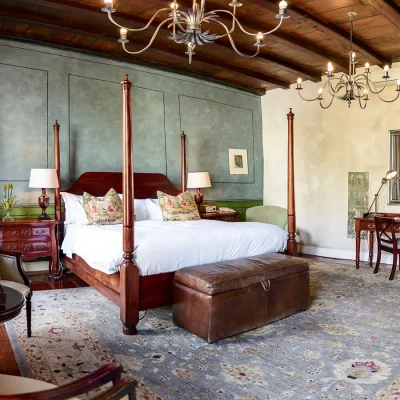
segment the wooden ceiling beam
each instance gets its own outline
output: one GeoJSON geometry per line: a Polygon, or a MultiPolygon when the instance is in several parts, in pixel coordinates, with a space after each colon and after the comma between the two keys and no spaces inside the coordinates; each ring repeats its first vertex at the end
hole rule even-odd
{"type": "MultiPolygon", "coordinates": [[[[97,33],[85,26],[80,27],[79,29],[75,28],[62,26],[37,15],[30,14],[28,19],[28,15],[16,15],[11,12],[4,12],[4,10],[0,16],[0,20],[7,20],[19,23],[29,24],[46,28],[65,31],[73,34],[86,36],[98,40],[103,40],[110,41],[116,44],[116,39],[115,37],[105,33],[101,34],[97,33]]],[[[255,72],[250,70],[229,65],[219,62],[215,63],[215,60],[209,60],[198,56],[194,62],[200,63],[207,68],[214,67],[220,68],[231,73],[249,77],[265,84],[271,85],[278,88],[289,89],[289,82],[284,81],[255,72]]],[[[171,51],[171,49],[166,50],[157,45],[153,45],[152,49],[168,55],[171,54],[187,61],[187,56],[178,50],[171,51]]],[[[126,46],[133,51],[137,51],[144,47],[136,43],[130,43],[126,46]]]]}
{"type": "MultiPolygon", "coordinates": [[[[73,3],[61,0],[20,0],[26,3],[40,5],[57,9],[61,11],[73,11],[78,12],[82,15],[86,15],[91,18],[101,18],[104,23],[109,23],[104,14],[99,9],[85,5],[73,3]]],[[[305,80],[310,80],[314,82],[317,82],[321,80],[321,73],[312,73],[310,70],[289,62],[280,59],[276,57],[263,55],[258,55],[256,59],[267,66],[279,69],[283,69],[297,76],[301,76],[305,80]]],[[[143,18],[117,13],[115,16],[117,21],[123,25],[131,27],[140,28],[148,23],[143,18]]],[[[235,52],[229,45],[219,42],[212,45],[235,52]]],[[[159,31],[167,35],[171,32],[164,28],[159,31]]],[[[314,52],[314,55],[322,56],[320,53],[314,52]]],[[[245,29],[252,30],[250,27],[244,26],[245,29]]],[[[290,40],[286,40],[286,44],[288,44],[290,40]]],[[[153,26],[155,27],[158,25],[154,23],[153,26]]],[[[301,47],[302,51],[307,50],[301,47]]],[[[291,42],[291,47],[293,47],[293,43],[291,42]]]]}
{"type": "MultiPolygon", "coordinates": [[[[287,11],[289,15],[293,20],[307,23],[313,26],[318,30],[324,33],[343,44],[349,45],[349,33],[345,30],[333,24],[323,22],[300,8],[293,5],[290,5],[287,11]]],[[[353,37],[353,47],[355,51],[361,53],[364,57],[368,59],[370,63],[383,67],[387,64],[391,65],[391,60],[388,60],[359,39],[353,37]]],[[[252,0],[252,2],[265,8],[273,12],[276,12],[276,2],[272,0],[252,0]]]]}
{"type": "MultiPolygon", "coordinates": [[[[116,61],[120,61],[128,63],[132,63],[132,60],[127,58],[128,54],[105,53],[103,52],[77,47],[72,49],[71,46],[52,42],[48,40],[43,40],[35,38],[26,37],[22,35],[18,36],[13,35],[0,31],[0,38],[26,43],[26,42],[68,51],[72,50],[83,54],[87,54],[92,56],[105,57],[116,61]]],[[[256,95],[261,96],[265,94],[265,90],[247,86],[248,87],[241,86],[232,82],[223,81],[198,72],[186,71],[184,75],[221,85],[256,95]]],[[[134,64],[154,68],[173,73],[180,74],[183,72],[177,68],[162,64],[144,60],[136,59],[134,64]]],[[[2,22],[0,18],[0,23],[2,22]]]]}
{"type": "Polygon", "coordinates": [[[361,0],[362,4],[369,5],[373,7],[383,15],[389,20],[400,30],[400,7],[395,1],[391,0],[361,0]]]}

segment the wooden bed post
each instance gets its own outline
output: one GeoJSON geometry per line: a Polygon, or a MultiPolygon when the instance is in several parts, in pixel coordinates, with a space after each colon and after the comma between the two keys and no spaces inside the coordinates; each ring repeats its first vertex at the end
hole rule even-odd
{"type": "Polygon", "coordinates": [[[60,126],[57,120],[53,126],[54,130],[54,168],[56,169],[58,180],[59,187],[54,189],[55,199],[55,219],[59,222],[61,222],[61,197],[60,193],[61,189],[60,168],[60,149],[59,132],[60,126]]]}
{"type": "Polygon", "coordinates": [[[298,256],[298,248],[297,243],[295,239],[296,235],[296,223],[295,202],[294,159],[294,115],[290,107],[290,111],[287,115],[288,121],[288,233],[289,235],[287,245],[287,251],[289,255],[294,256],[298,256]]]}
{"type": "Polygon", "coordinates": [[[187,190],[187,179],[186,158],[186,135],[184,131],[182,131],[181,138],[181,191],[184,192],[187,190]]]}
{"type": "Polygon", "coordinates": [[[120,267],[120,318],[124,326],[123,333],[127,335],[133,335],[137,333],[136,325],[139,321],[139,272],[133,261],[134,241],[134,186],[133,163],[132,134],[131,111],[131,83],[128,79],[128,75],[124,75],[124,80],[121,84],[123,93],[123,163],[123,244],[124,260],[120,267]]]}
{"type": "Polygon", "coordinates": [[[56,262],[55,260],[56,265],[52,265],[52,270],[51,279],[60,278],[62,274],[62,267],[61,263],[62,257],[61,245],[63,237],[63,220],[61,210],[61,188],[60,165],[60,136],[59,138],[60,126],[57,120],[53,126],[54,134],[54,168],[56,169],[58,182],[59,187],[54,189],[55,201],[55,218],[57,222],[56,227],[56,231],[57,253],[58,256],[56,262]],[[55,276],[54,272],[57,272],[57,276],[55,276]]]}

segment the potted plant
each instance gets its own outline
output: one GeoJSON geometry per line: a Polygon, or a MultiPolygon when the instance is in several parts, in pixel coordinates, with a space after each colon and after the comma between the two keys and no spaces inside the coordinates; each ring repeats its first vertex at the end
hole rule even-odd
{"type": "Polygon", "coordinates": [[[9,214],[12,209],[16,206],[17,202],[17,196],[13,195],[13,191],[14,187],[12,183],[7,183],[9,184],[4,184],[4,193],[5,194],[0,197],[0,208],[5,210],[6,211],[6,215],[3,219],[3,221],[7,222],[11,222],[15,220],[9,215],[9,214]]]}

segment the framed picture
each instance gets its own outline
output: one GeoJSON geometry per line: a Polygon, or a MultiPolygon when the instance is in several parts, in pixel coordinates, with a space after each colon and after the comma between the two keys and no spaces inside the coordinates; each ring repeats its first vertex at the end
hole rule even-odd
{"type": "Polygon", "coordinates": [[[247,149],[229,149],[229,164],[230,174],[241,174],[248,175],[248,164],[247,149]]]}

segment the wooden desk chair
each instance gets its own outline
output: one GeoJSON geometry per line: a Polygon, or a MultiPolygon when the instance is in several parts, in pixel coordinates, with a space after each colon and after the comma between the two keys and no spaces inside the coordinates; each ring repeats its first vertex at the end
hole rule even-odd
{"type": "MultiPolygon", "coordinates": [[[[0,395],[0,400],[62,400],[73,399],[78,400],[76,397],[87,393],[93,390],[101,387],[112,382],[113,386],[90,399],[97,400],[116,400],[120,399],[127,400],[136,400],[135,390],[136,384],[134,380],[120,377],[123,371],[122,367],[111,364],[105,364],[97,370],[86,376],[78,379],[71,383],[62,386],[44,390],[32,392],[32,388],[28,388],[24,386],[24,381],[32,381],[31,379],[15,377],[9,377],[15,379],[21,379],[21,385],[19,394],[0,395]]],[[[31,385],[37,388],[38,385],[31,385]]],[[[45,386],[49,386],[47,383],[45,386]]]]}
{"type": "Polygon", "coordinates": [[[10,252],[0,251],[0,285],[11,287],[21,293],[26,299],[27,332],[28,337],[31,337],[31,300],[32,294],[31,285],[31,281],[24,271],[21,260],[21,254],[10,252]]]}
{"type": "Polygon", "coordinates": [[[375,222],[376,232],[377,237],[378,251],[376,265],[374,271],[374,275],[378,272],[380,264],[382,250],[393,254],[393,261],[392,268],[389,280],[393,280],[395,275],[397,263],[398,256],[400,253],[400,238],[397,238],[395,232],[395,222],[394,218],[380,217],[374,217],[375,222]]]}

